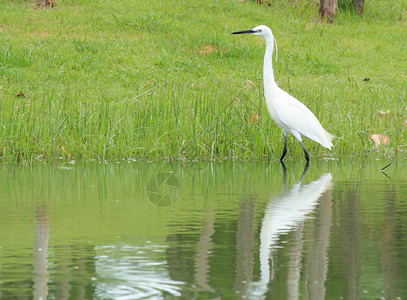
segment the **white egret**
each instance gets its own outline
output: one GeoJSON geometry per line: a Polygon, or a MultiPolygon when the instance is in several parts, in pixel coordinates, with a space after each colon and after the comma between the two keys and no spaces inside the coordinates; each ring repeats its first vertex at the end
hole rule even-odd
{"type": "Polygon", "coordinates": [[[231,34],[250,34],[262,36],[265,40],[266,44],[266,49],[264,57],[263,77],[264,85],[264,95],[269,113],[272,118],[278,126],[282,129],[284,136],[284,149],[279,161],[282,161],[287,152],[287,135],[292,134],[299,142],[304,152],[307,163],[309,160],[309,155],[302,142],[302,137],[306,137],[320,144],[331,151],[333,136],[325,130],[315,116],[305,105],[289,94],[277,86],[274,77],[272,65],[272,60],[273,48],[275,41],[271,29],[263,24],[252,29],[234,32],[231,34]]]}

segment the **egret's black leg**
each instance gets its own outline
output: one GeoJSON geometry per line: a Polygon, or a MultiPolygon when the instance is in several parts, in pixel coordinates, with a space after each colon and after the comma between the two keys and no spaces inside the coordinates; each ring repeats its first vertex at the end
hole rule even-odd
{"type": "Polygon", "coordinates": [[[283,178],[282,187],[283,192],[287,191],[286,190],[286,176],[287,170],[285,165],[283,161],[281,159],[280,161],[281,165],[283,174],[283,178]]]}
{"type": "Polygon", "coordinates": [[[306,150],[302,142],[300,140],[300,144],[304,152],[305,156],[305,158],[307,161],[308,163],[310,161],[308,152],[306,150]]]}
{"type": "Polygon", "coordinates": [[[301,183],[303,178],[307,172],[309,167],[309,161],[307,161],[304,167],[304,170],[298,182],[299,183],[301,183]]]}
{"type": "Polygon", "coordinates": [[[284,147],[282,155],[280,158],[280,162],[282,162],[287,152],[287,136],[288,135],[284,134],[284,147]]]}

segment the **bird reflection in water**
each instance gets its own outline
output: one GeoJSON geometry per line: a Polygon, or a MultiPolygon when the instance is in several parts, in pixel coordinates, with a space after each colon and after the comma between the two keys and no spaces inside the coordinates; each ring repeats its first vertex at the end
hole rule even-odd
{"type": "MultiPolygon", "coordinates": [[[[279,239],[281,235],[294,232],[294,238],[296,238],[296,243],[291,243],[289,251],[289,262],[287,278],[287,295],[295,299],[299,297],[299,285],[301,270],[301,258],[303,246],[303,234],[302,226],[309,215],[315,208],[318,203],[321,196],[331,188],[332,177],[331,173],[326,173],[320,176],[318,180],[302,185],[302,181],[309,168],[309,164],[307,163],[301,176],[297,183],[292,186],[289,190],[286,190],[286,176],[287,170],[285,164],[281,163],[283,174],[283,190],[281,194],[271,199],[265,210],[264,216],[261,224],[259,257],[260,265],[260,279],[256,282],[252,282],[248,291],[249,298],[264,299],[269,288],[269,282],[275,278],[275,265],[273,262],[273,256],[275,256],[278,248],[282,248],[279,244],[279,239]]],[[[326,270],[320,274],[318,281],[322,283],[322,289],[326,274],[326,270]]],[[[319,258],[319,262],[326,265],[316,269],[326,269],[327,260],[319,258]]],[[[329,226],[329,221],[325,232],[328,236],[322,240],[329,240],[329,226]]],[[[327,245],[320,243],[319,248],[327,250],[327,245]]],[[[325,291],[318,291],[319,297],[313,299],[320,298],[325,291]]],[[[312,261],[309,265],[314,270],[312,261]]]]}

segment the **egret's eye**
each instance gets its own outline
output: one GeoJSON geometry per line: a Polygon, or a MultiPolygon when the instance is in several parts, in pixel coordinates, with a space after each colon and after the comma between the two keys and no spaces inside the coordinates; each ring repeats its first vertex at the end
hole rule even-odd
{"type": "Polygon", "coordinates": [[[256,32],[262,32],[262,29],[260,29],[256,32]]]}

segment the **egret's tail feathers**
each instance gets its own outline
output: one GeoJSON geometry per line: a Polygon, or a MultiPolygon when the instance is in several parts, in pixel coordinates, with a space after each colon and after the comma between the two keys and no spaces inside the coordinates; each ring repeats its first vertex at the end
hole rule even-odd
{"type": "Polygon", "coordinates": [[[331,150],[332,145],[333,147],[332,140],[335,136],[331,134],[324,129],[323,130],[324,135],[326,138],[326,143],[323,144],[324,147],[330,150],[331,150]]]}

